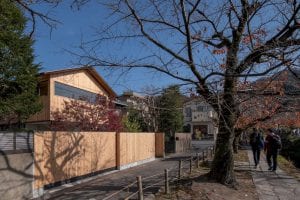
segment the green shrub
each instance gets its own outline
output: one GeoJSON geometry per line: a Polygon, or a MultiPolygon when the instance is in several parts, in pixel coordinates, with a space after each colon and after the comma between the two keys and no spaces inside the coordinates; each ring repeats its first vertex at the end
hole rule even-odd
{"type": "Polygon", "coordinates": [[[295,136],[292,136],[291,133],[291,129],[290,129],[284,128],[286,129],[281,129],[280,134],[282,142],[282,145],[281,154],[289,160],[293,161],[296,167],[300,168],[300,138],[295,136]]]}

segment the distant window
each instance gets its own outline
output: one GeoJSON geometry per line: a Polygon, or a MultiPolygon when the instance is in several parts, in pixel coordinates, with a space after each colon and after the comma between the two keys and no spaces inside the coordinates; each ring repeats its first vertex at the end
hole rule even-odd
{"type": "MultiPolygon", "coordinates": [[[[95,103],[97,98],[98,94],[85,90],[71,86],[62,83],[56,82],[55,83],[55,95],[60,96],[66,97],[78,100],[82,100],[92,102],[90,103],[95,103]]],[[[103,98],[105,98],[104,95],[103,98]]]]}
{"type": "Polygon", "coordinates": [[[185,108],[186,117],[191,117],[191,109],[192,108],[189,107],[185,108]]]}
{"type": "Polygon", "coordinates": [[[205,110],[205,106],[197,106],[197,111],[200,112],[204,112],[205,110]]]}

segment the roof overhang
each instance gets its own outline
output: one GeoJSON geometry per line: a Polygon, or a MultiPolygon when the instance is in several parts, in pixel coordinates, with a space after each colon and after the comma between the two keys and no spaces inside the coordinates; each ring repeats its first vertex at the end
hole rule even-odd
{"type": "Polygon", "coordinates": [[[109,95],[109,96],[114,98],[117,96],[113,89],[109,86],[106,82],[93,67],[88,66],[84,66],[82,67],[74,68],[70,68],[59,70],[43,72],[39,74],[41,78],[42,77],[48,77],[51,75],[56,74],[67,73],[77,71],[85,71],[89,73],[97,82],[109,95]]]}

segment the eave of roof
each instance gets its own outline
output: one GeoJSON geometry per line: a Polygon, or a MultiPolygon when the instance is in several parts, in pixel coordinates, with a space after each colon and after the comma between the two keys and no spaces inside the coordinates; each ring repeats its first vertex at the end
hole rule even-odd
{"type": "Polygon", "coordinates": [[[104,89],[110,96],[115,98],[117,95],[114,91],[106,82],[93,67],[87,66],[82,66],[84,67],[70,68],[66,68],[66,69],[50,71],[42,72],[38,75],[43,76],[45,76],[55,74],[66,73],[76,71],[86,70],[104,89]]]}

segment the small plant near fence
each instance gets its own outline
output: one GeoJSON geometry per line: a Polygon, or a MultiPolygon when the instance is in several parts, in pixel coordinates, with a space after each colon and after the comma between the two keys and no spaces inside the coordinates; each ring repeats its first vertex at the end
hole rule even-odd
{"type": "Polygon", "coordinates": [[[174,166],[174,167],[162,170],[162,173],[155,174],[151,176],[146,177],[138,176],[136,177],[136,181],[132,182],[118,191],[104,198],[103,200],[108,200],[117,198],[120,199],[128,200],[133,198],[137,198],[139,200],[143,200],[145,192],[156,187],[161,187],[161,185],[164,185],[164,190],[165,194],[169,194],[171,192],[170,185],[171,183],[178,182],[182,179],[193,172],[193,167],[200,168],[200,164],[205,162],[208,158],[213,156],[214,152],[214,147],[209,147],[204,150],[193,155],[189,158],[178,161],[178,166],[174,166]],[[154,182],[152,181],[154,178],[158,180],[154,182]]]}

